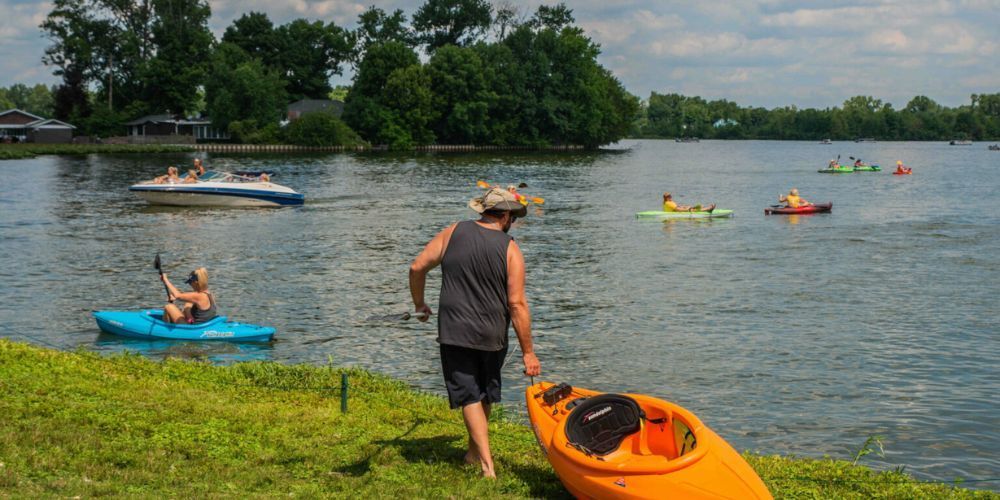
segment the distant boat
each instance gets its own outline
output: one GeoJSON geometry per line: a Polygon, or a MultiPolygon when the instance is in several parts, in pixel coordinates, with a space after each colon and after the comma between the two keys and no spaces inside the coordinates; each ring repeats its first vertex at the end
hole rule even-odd
{"type": "Polygon", "coordinates": [[[828,145],[833,143],[831,139],[825,139],[821,141],[820,144],[828,145]]]}
{"type": "Polygon", "coordinates": [[[953,140],[949,142],[949,144],[955,146],[963,146],[972,145],[972,141],[970,140],[953,140]]]}
{"type": "Polygon", "coordinates": [[[700,139],[696,137],[677,137],[679,138],[675,138],[675,142],[682,143],[696,143],[700,142],[700,139]]]}
{"type": "Polygon", "coordinates": [[[990,145],[988,148],[989,150],[996,151],[1000,151],[1000,145],[990,145]]]}
{"type": "Polygon", "coordinates": [[[867,142],[875,143],[877,139],[869,137],[867,138],[862,138],[860,137],[855,139],[855,143],[867,142]]]}

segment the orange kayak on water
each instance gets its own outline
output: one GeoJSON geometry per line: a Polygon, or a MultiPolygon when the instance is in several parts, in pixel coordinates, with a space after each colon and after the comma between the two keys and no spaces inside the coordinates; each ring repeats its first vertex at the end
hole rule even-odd
{"type": "Polygon", "coordinates": [[[768,499],[772,497],[761,479],[745,460],[725,441],[706,426],[691,412],[675,404],[645,395],[602,393],[549,382],[541,382],[527,387],[526,400],[531,425],[544,453],[567,490],[578,498],[609,499],[660,499],[664,498],[703,499],[768,499]]]}

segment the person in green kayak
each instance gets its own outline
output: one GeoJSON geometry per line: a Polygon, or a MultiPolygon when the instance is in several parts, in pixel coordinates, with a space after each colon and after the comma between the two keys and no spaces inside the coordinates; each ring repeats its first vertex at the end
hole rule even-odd
{"type": "Polygon", "coordinates": [[[194,291],[190,292],[181,292],[171,283],[165,273],[161,274],[161,281],[165,284],[169,294],[168,298],[169,303],[164,306],[163,320],[168,323],[195,324],[206,322],[218,316],[214,295],[208,290],[208,276],[207,271],[203,266],[191,272],[185,283],[191,286],[194,291]],[[173,303],[176,299],[185,303],[182,309],[173,303]]]}
{"type": "Polygon", "coordinates": [[[792,188],[788,195],[779,195],[779,202],[786,203],[788,208],[797,208],[812,205],[807,201],[800,198],[798,190],[796,188],[792,188]]]}
{"type": "Polygon", "coordinates": [[[697,212],[702,211],[711,213],[715,208],[717,204],[713,204],[703,207],[699,204],[691,206],[679,205],[673,201],[671,193],[665,192],[663,195],[663,212],[697,212]]]}

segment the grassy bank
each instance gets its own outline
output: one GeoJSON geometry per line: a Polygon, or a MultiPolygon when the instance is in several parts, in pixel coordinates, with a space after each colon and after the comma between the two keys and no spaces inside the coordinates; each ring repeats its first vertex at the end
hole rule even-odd
{"type": "Polygon", "coordinates": [[[0,160],[33,158],[38,155],[83,155],[88,154],[153,153],[186,152],[194,150],[189,146],[177,145],[112,145],[90,144],[45,144],[23,143],[21,144],[0,144],[0,160]]]}
{"type": "MultiPolygon", "coordinates": [[[[499,481],[479,480],[473,467],[461,465],[465,433],[458,414],[450,411],[442,398],[412,391],[400,381],[358,370],[346,370],[350,377],[350,412],[340,414],[339,387],[342,370],[319,367],[250,363],[226,367],[172,360],[157,364],[136,355],[105,358],[89,353],[63,353],[0,340],[0,497],[127,495],[185,497],[300,496],[375,497],[566,497],[527,426],[500,420],[491,425],[499,481]]],[[[999,495],[917,482],[901,473],[879,473],[841,461],[792,459],[769,456],[748,456],[777,498],[995,498],[999,495]]]]}

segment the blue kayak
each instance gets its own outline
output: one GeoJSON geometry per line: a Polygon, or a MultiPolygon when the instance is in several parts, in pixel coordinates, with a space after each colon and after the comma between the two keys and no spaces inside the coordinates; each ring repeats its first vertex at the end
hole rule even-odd
{"type": "Polygon", "coordinates": [[[232,322],[227,321],[227,316],[219,316],[207,322],[196,324],[173,324],[162,321],[163,311],[158,308],[139,311],[99,311],[92,313],[99,327],[103,332],[134,338],[153,338],[185,340],[270,341],[274,335],[276,330],[270,327],[232,322]]]}

